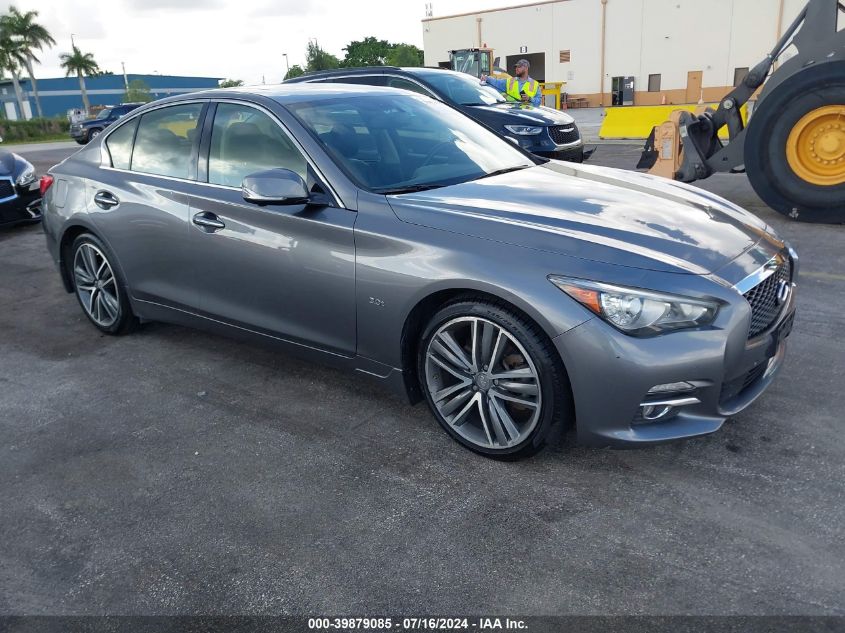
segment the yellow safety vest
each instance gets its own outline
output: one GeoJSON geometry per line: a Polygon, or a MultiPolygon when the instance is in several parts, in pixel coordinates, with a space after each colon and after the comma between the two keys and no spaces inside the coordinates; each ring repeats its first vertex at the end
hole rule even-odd
{"type": "MultiPolygon", "coordinates": [[[[507,82],[507,89],[506,93],[510,96],[518,100],[521,100],[519,81],[516,77],[510,77],[507,82]]],[[[531,79],[522,85],[522,89],[530,99],[535,96],[539,88],[539,84],[535,80],[531,79]]]]}

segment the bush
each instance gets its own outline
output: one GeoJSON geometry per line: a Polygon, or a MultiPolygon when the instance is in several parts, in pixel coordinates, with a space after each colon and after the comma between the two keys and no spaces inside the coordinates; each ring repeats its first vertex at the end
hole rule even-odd
{"type": "Polygon", "coordinates": [[[31,141],[60,136],[68,136],[70,123],[66,118],[62,117],[55,118],[35,118],[27,121],[23,120],[0,120],[0,135],[5,143],[31,141]]]}

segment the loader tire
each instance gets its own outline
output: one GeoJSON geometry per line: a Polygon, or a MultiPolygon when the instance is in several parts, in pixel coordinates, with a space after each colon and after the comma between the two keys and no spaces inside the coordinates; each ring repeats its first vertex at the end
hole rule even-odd
{"type": "Polygon", "coordinates": [[[798,221],[824,223],[845,223],[845,63],[829,63],[801,71],[778,86],[760,102],[749,123],[744,149],[746,173],[755,191],[774,210],[798,221]]]}

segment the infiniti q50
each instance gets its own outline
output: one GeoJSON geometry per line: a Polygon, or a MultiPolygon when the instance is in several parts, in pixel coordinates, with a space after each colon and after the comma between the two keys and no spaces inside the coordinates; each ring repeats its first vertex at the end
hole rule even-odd
{"type": "Polygon", "coordinates": [[[770,385],[783,360],[795,306],[796,253],[764,223],[726,200],[689,186],[631,172],[551,161],[529,154],[440,101],[390,88],[298,84],[197,93],[161,100],[134,111],[41,179],[46,240],[67,289],[96,328],[110,334],[124,334],[144,319],[174,322],[252,339],[371,376],[415,401],[425,400],[445,432],[468,448],[491,457],[516,458],[537,451],[555,424],[573,426],[581,444],[635,446],[708,434],[752,402],[770,385]]]}

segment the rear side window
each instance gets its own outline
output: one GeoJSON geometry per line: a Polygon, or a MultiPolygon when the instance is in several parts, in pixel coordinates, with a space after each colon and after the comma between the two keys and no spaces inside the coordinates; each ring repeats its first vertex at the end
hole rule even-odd
{"type": "Polygon", "coordinates": [[[432,93],[428,90],[419,84],[410,80],[398,77],[390,77],[387,81],[387,86],[407,90],[431,97],[432,93]]]}
{"type": "Polygon", "coordinates": [[[137,124],[137,118],[117,128],[114,132],[110,134],[106,141],[107,148],[110,155],[112,167],[120,169],[129,169],[130,165],[132,150],[132,144],[137,124]]]}
{"type": "Polygon", "coordinates": [[[131,161],[131,171],[188,179],[197,179],[194,158],[199,137],[200,119],[204,104],[187,104],[162,108],[145,114],[140,118],[131,161]]]}
{"type": "Polygon", "coordinates": [[[363,85],[380,86],[385,86],[385,77],[381,75],[351,75],[349,76],[339,77],[332,80],[336,83],[353,84],[363,85]]]}

